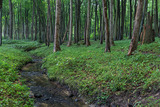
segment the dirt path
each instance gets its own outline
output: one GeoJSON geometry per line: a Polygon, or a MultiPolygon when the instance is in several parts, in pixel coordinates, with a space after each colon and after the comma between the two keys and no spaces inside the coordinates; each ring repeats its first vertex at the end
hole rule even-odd
{"type": "Polygon", "coordinates": [[[23,67],[21,71],[21,76],[26,79],[26,84],[30,89],[30,97],[36,98],[35,99],[35,107],[88,107],[88,105],[87,105],[79,98],[73,95],[67,86],[62,86],[56,82],[50,81],[47,76],[44,69],[41,69],[42,61],[42,59],[38,58],[34,58],[33,61],[33,63],[30,63],[23,67]]]}

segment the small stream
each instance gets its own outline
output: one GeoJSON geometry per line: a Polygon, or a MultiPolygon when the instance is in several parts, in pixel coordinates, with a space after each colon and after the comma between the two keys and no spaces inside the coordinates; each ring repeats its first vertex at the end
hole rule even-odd
{"type": "Polygon", "coordinates": [[[85,104],[80,98],[73,95],[67,86],[63,86],[58,83],[59,82],[54,81],[50,81],[48,78],[44,69],[41,69],[42,63],[42,59],[33,57],[33,63],[29,63],[22,68],[21,73],[22,78],[26,79],[25,85],[26,84],[30,89],[30,97],[35,99],[35,103],[34,106],[37,107],[89,107],[89,105],[85,104]]]}

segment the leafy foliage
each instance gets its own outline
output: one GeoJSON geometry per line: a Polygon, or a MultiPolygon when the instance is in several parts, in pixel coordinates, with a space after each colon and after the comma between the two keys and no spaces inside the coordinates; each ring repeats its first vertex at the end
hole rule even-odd
{"type": "MultiPolygon", "coordinates": [[[[0,47],[0,105],[3,106],[7,107],[7,106],[11,107],[20,106],[18,107],[23,106],[28,107],[28,106],[32,107],[33,105],[33,100],[29,98],[29,88],[23,84],[22,79],[21,81],[18,69],[20,68],[26,63],[32,60],[31,59],[28,54],[17,49],[16,50],[16,45],[21,44],[23,47],[24,42],[16,41],[4,41],[4,43],[9,43],[2,45],[4,46],[0,47]],[[10,43],[12,43],[12,45],[9,44],[10,43]]],[[[25,48],[22,49],[25,50],[25,48]]],[[[30,44],[29,42],[28,44],[30,44]]]]}
{"type": "Polygon", "coordinates": [[[156,42],[151,44],[147,44],[139,47],[139,49],[135,52],[133,56],[126,56],[127,51],[129,44],[130,40],[116,41],[116,46],[112,47],[112,53],[104,53],[104,45],[97,45],[97,43],[92,43],[93,45],[89,47],[75,45],[71,47],[62,46],[62,51],[53,54],[51,50],[53,46],[48,47],[43,47],[31,52],[41,56],[45,56],[44,61],[43,67],[48,69],[48,74],[49,78],[58,80],[67,84],[71,87],[78,89],[79,93],[86,95],[86,97],[92,98],[91,101],[96,100],[101,102],[106,101],[107,98],[115,93],[120,92],[120,93],[125,91],[132,92],[138,89],[142,89],[143,91],[148,90],[156,90],[160,89],[160,78],[159,80],[160,74],[160,55],[159,57],[160,49],[160,40],[156,37],[156,42]]]}

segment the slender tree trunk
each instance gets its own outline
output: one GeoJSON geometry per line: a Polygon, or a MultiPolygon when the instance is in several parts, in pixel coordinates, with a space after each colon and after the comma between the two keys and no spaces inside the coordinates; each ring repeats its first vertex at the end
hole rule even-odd
{"type": "Polygon", "coordinates": [[[25,21],[26,29],[25,33],[26,35],[26,39],[29,39],[29,27],[28,23],[29,25],[28,18],[28,12],[29,10],[25,8],[25,21]]]}
{"type": "Polygon", "coordinates": [[[50,14],[50,0],[47,0],[48,4],[48,8],[47,21],[47,44],[48,48],[50,44],[50,28],[51,24],[50,26],[51,19],[50,14]]]}
{"type": "Polygon", "coordinates": [[[110,47],[110,37],[109,33],[110,35],[109,30],[108,22],[107,11],[107,5],[105,1],[106,0],[102,0],[103,8],[104,19],[105,25],[105,33],[106,31],[105,36],[105,42],[106,44],[105,48],[105,52],[111,52],[110,47]]]}
{"type": "Polygon", "coordinates": [[[155,23],[154,26],[155,24],[154,30],[155,28],[155,35],[158,36],[158,0],[155,0],[155,23]]]}
{"type": "Polygon", "coordinates": [[[112,0],[110,2],[110,42],[113,47],[115,45],[114,42],[113,38],[114,34],[114,21],[113,23],[114,20],[113,15],[113,11],[114,1],[112,0]]]}
{"type": "Polygon", "coordinates": [[[3,0],[1,0],[0,3],[0,10],[2,8],[2,4],[3,0]]]}
{"type": "Polygon", "coordinates": [[[55,23],[55,29],[54,42],[54,47],[53,52],[56,52],[61,50],[59,40],[59,32],[60,28],[59,30],[60,26],[60,22],[61,10],[61,0],[56,0],[56,10],[55,23]]]}
{"type": "Polygon", "coordinates": [[[95,21],[94,34],[94,39],[96,42],[97,38],[96,36],[97,26],[97,0],[94,1],[96,2],[95,9],[95,21]]]}
{"type": "Polygon", "coordinates": [[[140,27],[139,38],[140,41],[140,36],[143,29],[144,20],[145,18],[148,6],[148,0],[145,0],[145,2],[144,6],[142,19],[140,27]]]}
{"type": "Polygon", "coordinates": [[[41,33],[42,35],[41,31],[42,33],[41,29],[42,31],[41,24],[41,18],[39,13],[39,42],[42,43],[42,36],[41,33]]]}
{"type": "Polygon", "coordinates": [[[134,11],[134,19],[135,19],[137,7],[137,0],[135,0],[134,11]]]}
{"type": "Polygon", "coordinates": [[[118,5],[117,3],[118,7],[117,5],[118,12],[117,10],[118,20],[118,27],[117,31],[118,29],[117,41],[119,39],[120,40],[120,38],[119,38],[121,33],[120,31],[121,27],[120,22],[121,22],[120,18],[121,20],[120,13],[120,0],[118,0],[118,5]]]}
{"type": "Polygon", "coordinates": [[[10,16],[9,25],[9,38],[12,39],[13,37],[13,17],[12,4],[12,0],[9,0],[9,12],[10,16]]]}
{"type": "Polygon", "coordinates": [[[2,8],[0,8],[0,47],[2,44],[2,8]]]}
{"type": "Polygon", "coordinates": [[[90,42],[89,40],[90,36],[89,38],[90,34],[89,35],[90,29],[89,31],[90,27],[90,12],[91,4],[91,0],[88,0],[88,4],[87,15],[87,21],[86,34],[86,46],[90,46],[90,42]]]}
{"type": "Polygon", "coordinates": [[[9,16],[5,15],[5,19],[4,32],[4,37],[6,40],[7,35],[6,37],[7,31],[8,21],[8,17],[9,16]]]}
{"type": "Polygon", "coordinates": [[[131,39],[132,35],[132,0],[130,0],[130,32],[129,39],[131,39]]]}
{"type": "Polygon", "coordinates": [[[31,40],[33,40],[33,35],[34,23],[35,11],[35,3],[33,1],[33,8],[32,19],[31,32],[31,40]]]}
{"type": "Polygon", "coordinates": [[[128,55],[131,55],[133,51],[135,51],[137,49],[138,43],[138,39],[140,27],[140,25],[142,17],[143,6],[144,0],[138,0],[138,5],[135,19],[134,27],[133,31],[132,38],[128,52],[128,55]]]}
{"type": "Polygon", "coordinates": [[[72,6],[72,2],[73,4],[72,0],[70,0],[70,22],[69,35],[69,40],[67,46],[70,47],[71,46],[72,38],[72,21],[73,15],[72,6]]]}
{"type": "Polygon", "coordinates": [[[20,14],[19,3],[18,4],[18,18],[17,16],[18,20],[18,25],[17,26],[18,36],[17,34],[18,38],[17,37],[18,41],[20,36],[19,33],[20,35],[20,31],[19,28],[20,30],[20,25],[19,14],[20,14]]]}
{"type": "MultiPolygon", "coordinates": [[[[34,41],[38,40],[37,39],[37,14],[36,9],[34,9],[35,13],[34,11],[35,16],[34,14],[35,18],[34,16],[35,20],[35,34],[34,41]]],[[[37,9],[36,4],[35,0],[33,0],[33,7],[35,8],[36,7],[37,9]]]]}
{"type": "Polygon", "coordinates": [[[103,44],[104,36],[104,17],[102,15],[102,19],[101,24],[102,22],[101,27],[101,35],[100,40],[100,44],[103,44]]]}

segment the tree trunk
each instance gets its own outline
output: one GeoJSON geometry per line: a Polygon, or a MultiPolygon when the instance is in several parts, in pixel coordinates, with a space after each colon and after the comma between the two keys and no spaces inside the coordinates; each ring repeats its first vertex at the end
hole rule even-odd
{"type": "Polygon", "coordinates": [[[28,18],[28,12],[29,10],[25,8],[25,21],[26,29],[25,33],[26,35],[26,39],[29,39],[29,27],[28,23],[29,25],[28,18]]]}
{"type": "Polygon", "coordinates": [[[35,11],[35,3],[33,1],[33,8],[32,19],[31,32],[31,40],[33,40],[33,33],[34,23],[35,11]]]}
{"type": "Polygon", "coordinates": [[[18,25],[17,26],[18,36],[17,34],[18,38],[17,38],[19,41],[19,37],[20,35],[19,36],[20,32],[19,34],[20,30],[19,31],[20,27],[20,23],[19,16],[20,12],[19,11],[20,11],[19,7],[19,3],[18,2],[18,18],[17,16],[18,20],[18,25]]]}
{"type": "Polygon", "coordinates": [[[55,23],[55,29],[54,42],[54,47],[53,52],[56,52],[61,50],[59,42],[59,35],[60,27],[60,23],[61,9],[61,0],[56,0],[56,10],[55,23]]]}
{"type": "Polygon", "coordinates": [[[47,21],[47,45],[49,48],[50,42],[50,33],[51,35],[50,30],[51,23],[50,25],[51,20],[50,13],[50,0],[47,0],[48,4],[48,8],[47,21]]]}
{"type": "Polygon", "coordinates": [[[91,0],[88,0],[88,4],[87,15],[87,21],[86,34],[86,46],[90,46],[90,42],[89,40],[90,36],[89,38],[90,35],[89,33],[90,31],[90,12],[91,4],[91,0]]]}
{"type": "Polygon", "coordinates": [[[114,34],[114,21],[113,23],[114,20],[113,15],[113,11],[114,1],[112,0],[110,2],[110,43],[113,47],[115,45],[114,42],[113,38],[114,34]]]}
{"type": "Polygon", "coordinates": [[[148,0],[145,0],[145,5],[144,6],[142,19],[140,27],[139,38],[140,40],[140,36],[143,29],[144,20],[145,18],[148,6],[148,0]]]}
{"type": "Polygon", "coordinates": [[[106,31],[105,36],[105,42],[106,44],[105,48],[105,52],[111,52],[110,47],[110,38],[108,37],[110,37],[109,33],[110,35],[109,30],[108,22],[107,11],[107,5],[105,1],[106,0],[102,0],[103,8],[103,12],[105,25],[105,33],[106,31]]]}
{"type": "Polygon", "coordinates": [[[154,17],[155,21],[154,26],[155,24],[154,28],[156,37],[157,35],[158,37],[158,2],[159,1],[155,0],[155,19],[154,17]]]}
{"type": "Polygon", "coordinates": [[[132,37],[132,0],[130,0],[130,32],[129,39],[133,38],[132,37]]]}
{"type": "Polygon", "coordinates": [[[2,8],[0,8],[0,47],[2,44],[2,8]]]}
{"type": "MultiPolygon", "coordinates": [[[[152,16],[150,16],[150,12],[148,12],[147,21],[146,26],[144,26],[145,28],[143,31],[143,37],[142,44],[149,43],[151,43],[155,41],[155,34],[153,29],[152,28],[152,16]]],[[[142,38],[142,37],[141,36],[141,38],[142,38]]]]}
{"type": "Polygon", "coordinates": [[[9,12],[10,16],[9,25],[9,38],[12,39],[13,37],[13,17],[12,4],[12,0],[9,0],[9,12]]]}
{"type": "Polygon", "coordinates": [[[97,26],[97,0],[94,1],[96,2],[95,9],[95,21],[94,34],[94,39],[96,42],[97,38],[96,36],[97,26]]]}
{"type": "Polygon", "coordinates": [[[1,0],[0,3],[0,10],[2,8],[2,4],[3,0],[1,0]]]}
{"type": "Polygon", "coordinates": [[[8,17],[9,16],[5,15],[5,19],[4,32],[4,37],[6,40],[7,35],[6,37],[7,31],[8,21],[8,17]]]}
{"type": "MultiPolygon", "coordinates": [[[[35,9],[35,34],[34,41],[38,40],[37,39],[37,28],[38,30],[37,25],[37,19],[38,21],[37,17],[37,13],[35,9]]],[[[36,6],[35,0],[34,1],[34,5],[36,6]]]]}
{"type": "Polygon", "coordinates": [[[132,38],[128,52],[128,55],[131,55],[133,51],[135,51],[137,49],[138,41],[139,32],[140,26],[141,21],[142,17],[143,6],[144,0],[138,0],[138,5],[135,19],[134,27],[133,31],[132,38]]]}
{"type": "Polygon", "coordinates": [[[73,1],[71,0],[70,1],[70,21],[69,34],[69,40],[67,46],[70,47],[71,46],[72,38],[72,20],[73,16],[72,5],[73,1]]]}

